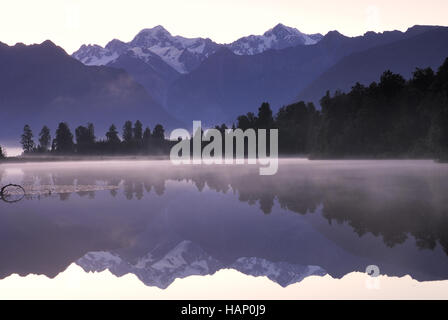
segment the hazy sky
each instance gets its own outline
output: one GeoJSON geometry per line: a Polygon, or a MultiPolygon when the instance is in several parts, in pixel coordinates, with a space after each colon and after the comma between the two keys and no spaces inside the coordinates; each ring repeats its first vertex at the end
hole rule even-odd
{"type": "Polygon", "coordinates": [[[323,33],[337,29],[342,33],[350,36],[362,34],[369,30],[379,31],[396,29],[405,30],[410,26],[417,24],[430,24],[447,25],[448,0],[428,0],[424,1],[406,0],[221,0],[131,0],[123,1],[105,0],[0,0],[0,41],[10,44],[21,42],[28,44],[41,42],[49,39],[61,46],[71,53],[84,43],[95,43],[103,45],[114,38],[129,42],[140,29],[162,25],[172,33],[192,37],[208,37],[218,42],[230,42],[242,36],[250,34],[260,34],[280,22],[297,28],[306,33],[323,33]]]}

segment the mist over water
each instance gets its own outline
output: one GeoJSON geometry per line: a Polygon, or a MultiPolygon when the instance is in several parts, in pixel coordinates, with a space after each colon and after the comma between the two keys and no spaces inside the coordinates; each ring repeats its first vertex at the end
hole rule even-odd
{"type": "Polygon", "coordinates": [[[231,268],[250,275],[264,275],[283,286],[298,282],[311,275],[341,277],[353,271],[364,271],[367,265],[378,265],[382,274],[393,276],[409,275],[420,281],[448,279],[448,165],[427,161],[310,161],[303,159],[284,159],[279,162],[279,172],[273,176],[260,176],[256,165],[192,165],[174,166],[168,161],[99,161],[9,164],[0,164],[0,185],[19,182],[28,193],[22,201],[12,204],[0,202],[0,261],[0,278],[14,274],[43,274],[53,278],[74,262],[87,271],[110,270],[114,275],[135,274],[145,285],[166,288],[176,279],[194,275],[208,275],[224,268],[231,268]]]}
{"type": "Polygon", "coordinates": [[[15,147],[6,145],[2,145],[3,149],[7,156],[12,157],[21,155],[23,151],[22,148],[18,147],[15,147]]]}

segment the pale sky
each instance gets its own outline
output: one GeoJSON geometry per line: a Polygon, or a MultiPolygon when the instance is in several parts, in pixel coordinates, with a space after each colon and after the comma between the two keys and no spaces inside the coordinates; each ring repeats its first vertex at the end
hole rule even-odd
{"type": "Polygon", "coordinates": [[[448,0],[442,0],[301,0],[131,0],[124,1],[110,0],[0,0],[0,41],[12,45],[18,42],[27,44],[36,43],[49,39],[61,46],[69,53],[78,49],[81,44],[97,44],[104,45],[113,38],[129,42],[141,29],[162,25],[174,35],[181,35],[189,37],[208,37],[219,43],[231,42],[242,36],[253,34],[261,34],[278,23],[294,27],[305,33],[325,33],[331,30],[337,30],[348,36],[360,35],[367,31],[404,30],[416,24],[447,25],[448,0]]]}

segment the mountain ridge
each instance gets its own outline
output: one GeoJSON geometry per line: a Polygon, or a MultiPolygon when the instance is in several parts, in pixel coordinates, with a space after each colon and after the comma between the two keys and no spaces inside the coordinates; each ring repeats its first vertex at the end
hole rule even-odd
{"type": "Polygon", "coordinates": [[[406,78],[410,78],[416,68],[425,68],[429,67],[435,70],[440,66],[448,55],[448,28],[439,27],[427,29],[421,26],[408,29],[413,35],[413,36],[380,46],[372,48],[346,56],[337,63],[322,74],[299,93],[296,100],[312,101],[318,106],[320,98],[324,96],[326,91],[335,92],[336,90],[347,91],[358,82],[364,85],[368,85],[373,82],[378,81],[382,73],[387,70],[400,74],[406,78]]]}
{"type": "Polygon", "coordinates": [[[310,275],[323,276],[328,273],[319,266],[305,266],[283,262],[273,262],[262,258],[250,257],[241,257],[229,264],[218,260],[207,253],[197,244],[187,240],[183,240],[170,249],[160,257],[154,257],[150,254],[140,258],[135,264],[115,253],[109,252],[90,252],[75,262],[87,272],[100,272],[107,269],[118,277],[129,273],[134,274],[146,285],[165,289],[177,279],[181,279],[193,275],[212,275],[219,270],[227,268],[237,270],[245,274],[258,277],[264,276],[284,287],[301,281],[310,275]]]}
{"type": "Polygon", "coordinates": [[[178,35],[174,36],[161,25],[141,30],[132,40],[126,43],[116,39],[109,42],[104,48],[96,44],[87,45],[83,45],[71,55],[87,65],[106,65],[116,59],[125,51],[136,47],[148,49],[158,55],[168,64],[180,73],[188,73],[195,69],[203,60],[215,52],[221,47],[228,47],[234,52],[241,55],[251,55],[260,53],[270,49],[282,49],[290,46],[301,45],[309,45],[317,43],[323,36],[317,33],[309,35],[302,33],[294,28],[288,27],[282,24],[278,24],[261,35],[252,35],[240,38],[233,42],[226,44],[222,44],[215,42],[209,38],[188,38],[178,35]],[[185,55],[191,56],[185,59],[185,55]]]}

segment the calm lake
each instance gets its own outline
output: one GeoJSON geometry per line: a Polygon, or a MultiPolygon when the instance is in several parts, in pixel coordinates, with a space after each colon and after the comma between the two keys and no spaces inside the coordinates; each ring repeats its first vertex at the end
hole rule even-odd
{"type": "Polygon", "coordinates": [[[221,270],[230,269],[249,276],[264,277],[284,288],[312,276],[340,278],[355,271],[364,273],[368,265],[377,266],[382,276],[399,277],[407,275],[420,281],[448,280],[448,165],[427,161],[311,161],[299,159],[280,159],[278,174],[271,176],[259,176],[258,166],[223,165],[219,166],[194,165],[174,166],[168,161],[109,161],[0,164],[0,186],[15,182],[26,189],[26,197],[15,203],[0,202],[0,285],[10,276],[42,275],[53,279],[74,264],[86,272],[110,271],[114,276],[133,275],[144,285],[166,290],[174,281],[188,277],[212,275],[221,270]]]}

